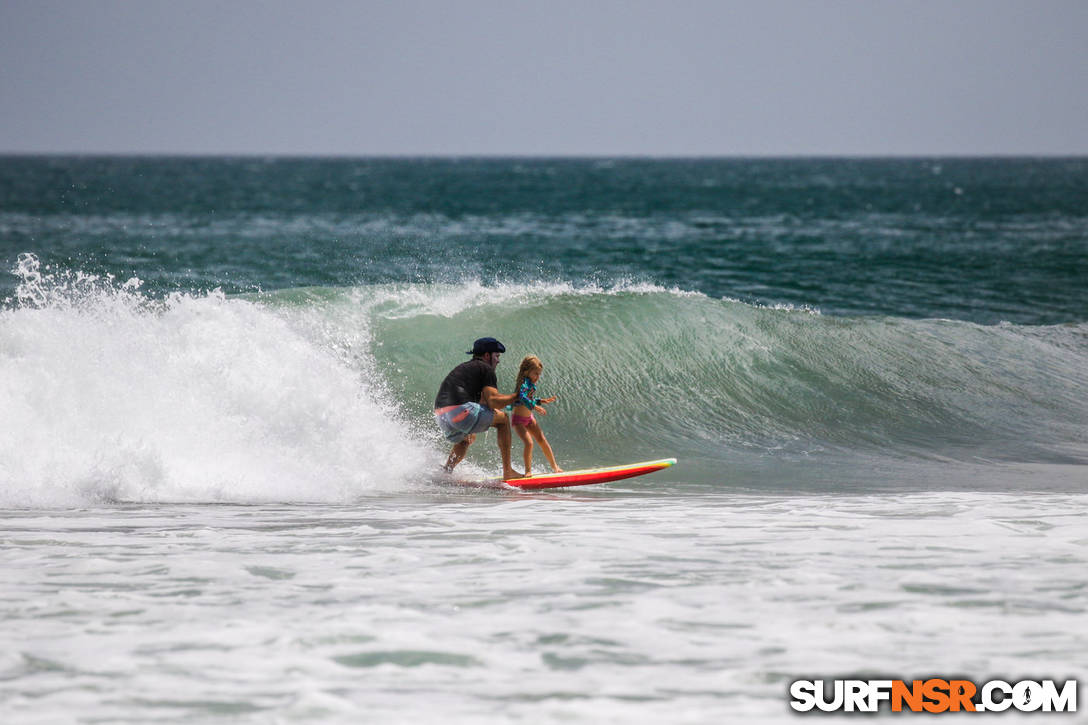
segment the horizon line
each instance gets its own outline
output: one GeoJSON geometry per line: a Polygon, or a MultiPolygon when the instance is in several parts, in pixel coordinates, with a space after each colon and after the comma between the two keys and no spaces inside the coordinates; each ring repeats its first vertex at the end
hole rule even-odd
{"type": "Polygon", "coordinates": [[[50,151],[0,150],[0,158],[23,157],[135,158],[254,159],[393,160],[689,160],[831,160],[988,159],[1088,159],[1088,152],[906,152],[876,153],[826,152],[780,153],[709,153],[705,154],[635,153],[602,154],[588,153],[508,153],[492,152],[470,153],[397,153],[268,152],[120,151],[50,151]]]}

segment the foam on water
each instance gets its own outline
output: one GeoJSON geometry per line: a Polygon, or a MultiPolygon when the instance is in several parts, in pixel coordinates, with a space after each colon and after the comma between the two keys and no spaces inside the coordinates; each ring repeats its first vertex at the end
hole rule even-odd
{"type": "MultiPolygon", "coordinates": [[[[90,719],[189,722],[225,718],[240,722],[507,722],[796,722],[786,702],[790,680],[871,675],[895,678],[962,675],[974,680],[1083,677],[1085,669],[1085,495],[958,493],[863,496],[656,495],[603,489],[584,496],[452,497],[434,492],[366,499],[353,506],[259,506],[141,505],[55,512],[19,512],[5,517],[0,571],[11,572],[0,607],[1,712],[16,722],[62,720],[77,712],[90,719]]],[[[1000,722],[1040,721],[1009,712],[1000,722]]]]}
{"type": "Polygon", "coordinates": [[[19,305],[0,311],[0,397],[8,431],[0,440],[0,491],[6,505],[77,505],[98,500],[342,501],[416,478],[426,451],[414,436],[404,434],[405,423],[373,377],[365,350],[366,328],[349,335],[340,327],[333,345],[316,309],[290,315],[216,292],[203,295],[175,294],[162,301],[141,296],[136,279],[122,285],[86,275],[55,275],[40,269],[32,257],[20,258],[19,305]]]}

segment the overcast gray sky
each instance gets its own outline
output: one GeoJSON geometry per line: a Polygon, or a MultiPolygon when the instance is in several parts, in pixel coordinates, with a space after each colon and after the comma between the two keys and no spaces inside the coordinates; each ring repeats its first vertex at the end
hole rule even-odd
{"type": "Polygon", "coordinates": [[[611,0],[430,0],[360,1],[0,0],[0,152],[73,152],[299,154],[725,155],[1088,154],[1088,2],[1081,0],[932,0],[753,0],[746,2],[611,0]]]}

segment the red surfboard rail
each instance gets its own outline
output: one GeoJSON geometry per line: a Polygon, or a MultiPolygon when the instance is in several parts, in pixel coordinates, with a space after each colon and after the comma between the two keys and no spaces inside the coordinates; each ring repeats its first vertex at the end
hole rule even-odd
{"type": "Polygon", "coordinates": [[[667,468],[677,463],[675,458],[671,458],[602,468],[586,469],[556,473],[534,475],[526,478],[508,479],[502,482],[506,485],[523,490],[534,490],[585,485],[614,481],[643,475],[667,468]]]}

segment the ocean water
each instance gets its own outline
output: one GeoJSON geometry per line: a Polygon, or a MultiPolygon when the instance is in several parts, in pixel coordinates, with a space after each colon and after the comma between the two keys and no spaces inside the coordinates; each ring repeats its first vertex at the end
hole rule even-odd
{"type": "MultiPolygon", "coordinates": [[[[873,673],[893,678],[1088,679],[1088,159],[709,160],[565,159],[345,159],[0,157],[0,673],[0,718],[5,722],[791,722],[789,682],[873,673]],[[483,334],[507,344],[498,379],[510,389],[521,356],[536,353],[546,364],[539,391],[561,396],[541,422],[562,466],[573,468],[676,456],[670,470],[609,485],[528,494],[445,486],[436,473],[447,452],[430,411],[439,381],[483,334]]],[[[495,434],[479,439],[459,472],[464,478],[498,473],[495,434]]],[[[1023,720],[1072,722],[1079,716],[1035,714],[1023,720]]]]}

